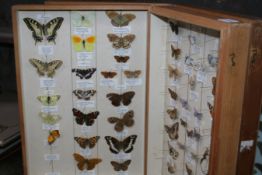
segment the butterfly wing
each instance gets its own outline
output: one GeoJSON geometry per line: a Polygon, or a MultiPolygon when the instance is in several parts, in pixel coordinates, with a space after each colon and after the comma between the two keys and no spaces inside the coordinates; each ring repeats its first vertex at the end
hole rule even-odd
{"type": "Polygon", "coordinates": [[[90,149],[94,148],[96,144],[100,138],[100,136],[93,136],[95,137],[90,137],[92,138],[87,139],[88,146],[90,149]]]}
{"type": "Polygon", "coordinates": [[[110,93],[105,96],[110,100],[112,105],[115,106],[120,106],[120,103],[122,99],[121,97],[123,97],[121,95],[114,93],[110,93]]]}
{"type": "Polygon", "coordinates": [[[130,43],[131,44],[134,40],[135,39],[135,35],[134,34],[130,34],[128,35],[127,35],[121,38],[122,40],[122,45],[121,43],[122,46],[121,47],[125,49],[127,49],[131,47],[130,43]]]}
{"type": "Polygon", "coordinates": [[[187,122],[181,119],[180,118],[180,122],[183,127],[187,128],[187,122]]]}
{"type": "Polygon", "coordinates": [[[46,69],[47,73],[48,78],[49,77],[53,77],[55,73],[55,69],[56,70],[61,67],[61,65],[64,63],[60,60],[55,60],[53,61],[52,61],[48,63],[47,64],[47,71],[46,69]]]}
{"type": "Polygon", "coordinates": [[[32,36],[35,41],[35,45],[37,42],[41,42],[43,39],[42,32],[43,34],[43,29],[42,24],[41,24],[37,21],[31,18],[25,18],[23,19],[28,28],[28,29],[32,31],[32,36]]]}
{"type": "Polygon", "coordinates": [[[83,171],[84,169],[85,162],[86,162],[84,157],[79,154],[75,153],[73,155],[75,160],[77,161],[77,165],[79,170],[83,171]]]}
{"type": "Polygon", "coordinates": [[[178,118],[178,114],[176,113],[178,113],[176,108],[172,109],[167,109],[167,113],[168,113],[171,119],[176,120],[178,118]]]}
{"type": "Polygon", "coordinates": [[[114,11],[107,11],[106,14],[111,20],[111,24],[114,26],[119,27],[127,26],[129,23],[131,21],[136,18],[136,16],[132,14],[120,14],[114,11]]]}
{"type": "Polygon", "coordinates": [[[123,44],[122,43],[122,38],[114,34],[107,34],[109,41],[112,42],[112,47],[116,49],[117,49],[121,48],[123,44]]]}
{"type": "Polygon", "coordinates": [[[82,44],[83,39],[79,36],[77,35],[73,35],[72,38],[72,43],[75,51],[77,52],[82,51],[83,47],[83,42],[82,44]]]}
{"type": "Polygon", "coordinates": [[[109,148],[112,153],[117,154],[121,151],[122,147],[122,143],[115,138],[110,136],[105,136],[106,143],[108,144],[109,148]]]}
{"type": "Polygon", "coordinates": [[[115,161],[111,161],[111,165],[112,165],[115,171],[127,171],[128,169],[129,164],[130,166],[131,160],[127,160],[122,163],[119,163],[115,161]]]}
{"type": "Polygon", "coordinates": [[[94,50],[95,46],[94,44],[96,39],[95,36],[90,36],[86,38],[85,41],[85,45],[84,49],[88,52],[92,52],[94,50]]]}
{"type": "Polygon", "coordinates": [[[114,124],[116,125],[114,127],[116,131],[119,132],[123,131],[124,127],[124,125],[122,119],[121,119],[117,117],[109,117],[108,120],[109,123],[114,124]]]}
{"type": "Polygon", "coordinates": [[[128,61],[129,57],[130,56],[114,56],[115,60],[120,63],[126,63],[128,61]]]}
{"type": "Polygon", "coordinates": [[[177,100],[177,95],[178,97],[177,93],[169,88],[168,89],[169,93],[171,97],[173,100],[177,100]]]}
{"type": "Polygon", "coordinates": [[[43,62],[40,60],[32,58],[33,59],[29,59],[29,62],[36,68],[38,73],[40,76],[44,76],[46,71],[47,64],[44,62],[43,62]]]}
{"type": "Polygon", "coordinates": [[[99,114],[99,111],[93,111],[95,112],[91,112],[85,115],[84,118],[85,124],[88,126],[92,126],[94,124],[95,120],[99,114]]]}
{"type": "Polygon", "coordinates": [[[109,72],[105,71],[102,71],[101,73],[104,77],[105,78],[112,78],[116,76],[118,74],[116,72],[112,72],[108,71],[109,72]]]}
{"type": "Polygon", "coordinates": [[[179,27],[177,22],[175,22],[169,21],[169,24],[173,33],[174,31],[177,36],[179,32],[179,27]]]}
{"type": "Polygon", "coordinates": [[[48,141],[49,145],[53,144],[56,140],[56,139],[60,137],[60,135],[59,130],[53,130],[49,132],[48,141]]]}
{"type": "Polygon", "coordinates": [[[93,170],[97,164],[98,164],[103,161],[101,160],[103,159],[95,158],[93,159],[89,159],[85,162],[87,162],[87,170],[93,170]]]}
{"type": "Polygon", "coordinates": [[[88,144],[88,140],[87,142],[88,139],[86,138],[78,137],[74,137],[74,140],[78,143],[81,148],[85,149],[88,144]]]}
{"type": "Polygon", "coordinates": [[[129,91],[122,94],[122,101],[123,105],[127,106],[128,105],[132,102],[132,98],[134,97],[135,93],[134,91],[129,91]]]}
{"type": "Polygon", "coordinates": [[[55,18],[51,20],[45,25],[42,26],[44,26],[43,29],[43,33],[48,41],[49,42],[54,42],[55,44],[55,40],[57,35],[57,31],[61,26],[62,23],[64,19],[63,17],[58,17],[56,18],[55,18]]]}
{"type": "Polygon", "coordinates": [[[177,122],[175,123],[170,127],[166,125],[165,124],[165,129],[168,134],[170,139],[173,140],[177,140],[179,136],[178,137],[179,123],[177,122]]]}
{"type": "Polygon", "coordinates": [[[122,141],[123,149],[124,152],[126,153],[130,153],[132,151],[134,147],[133,147],[136,141],[137,137],[137,135],[132,135],[126,138],[122,141]]]}
{"type": "Polygon", "coordinates": [[[47,124],[52,125],[56,124],[60,119],[61,121],[61,117],[58,115],[53,115],[41,112],[40,111],[39,115],[41,118],[43,122],[43,123],[47,124]]]}
{"type": "Polygon", "coordinates": [[[128,78],[139,78],[137,77],[141,74],[141,70],[130,71],[126,70],[127,71],[124,71],[125,76],[128,78]]]}
{"type": "Polygon", "coordinates": [[[48,106],[52,106],[56,105],[57,101],[59,100],[61,96],[59,95],[53,95],[51,96],[38,96],[37,98],[43,105],[48,106]]]}
{"type": "Polygon", "coordinates": [[[73,92],[75,96],[79,99],[90,100],[91,97],[95,95],[96,91],[97,90],[86,90],[88,91],[80,90],[74,90],[73,92]]]}
{"type": "Polygon", "coordinates": [[[73,112],[74,117],[75,115],[75,120],[77,124],[82,125],[83,125],[84,121],[85,114],[75,108],[73,108],[72,110],[73,112]]]}
{"type": "Polygon", "coordinates": [[[126,112],[123,117],[122,120],[124,125],[128,127],[130,127],[134,125],[134,118],[133,120],[134,115],[134,111],[133,110],[129,110],[131,111],[126,112]]]}

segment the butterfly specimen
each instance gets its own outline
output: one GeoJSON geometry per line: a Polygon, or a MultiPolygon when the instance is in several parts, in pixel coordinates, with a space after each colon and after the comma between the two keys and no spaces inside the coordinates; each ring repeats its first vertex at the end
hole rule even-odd
{"type": "Polygon", "coordinates": [[[209,154],[209,148],[206,148],[206,149],[201,159],[200,160],[200,164],[205,160],[208,158],[209,154]]]}
{"type": "Polygon", "coordinates": [[[171,146],[169,142],[168,141],[169,155],[175,160],[178,158],[179,154],[179,153],[176,149],[171,146]]]}
{"type": "Polygon", "coordinates": [[[187,122],[182,119],[180,119],[180,123],[183,127],[187,128],[187,122]]]}
{"type": "Polygon", "coordinates": [[[188,101],[181,98],[179,100],[181,104],[184,109],[189,110],[189,106],[188,101]]]}
{"type": "Polygon", "coordinates": [[[111,24],[116,27],[121,27],[129,25],[129,21],[130,22],[136,18],[136,16],[132,14],[128,13],[124,14],[115,12],[116,11],[107,11],[105,12],[107,16],[111,19],[111,24]]]}
{"type": "Polygon", "coordinates": [[[165,127],[165,130],[169,136],[170,139],[173,140],[177,140],[179,136],[178,134],[179,128],[179,123],[178,122],[174,123],[170,128],[168,125],[163,126],[165,127]]]}
{"type": "Polygon", "coordinates": [[[196,75],[193,75],[189,77],[189,81],[190,89],[193,90],[195,89],[196,85],[196,75]]]}
{"type": "Polygon", "coordinates": [[[129,164],[130,166],[131,160],[127,160],[121,163],[115,161],[111,161],[111,165],[112,165],[115,171],[127,171],[128,169],[129,164]]]}
{"type": "Polygon", "coordinates": [[[114,78],[117,74],[117,72],[107,71],[102,71],[101,74],[102,74],[104,78],[108,79],[109,78],[114,78]]]}
{"type": "Polygon", "coordinates": [[[49,145],[52,145],[56,140],[56,139],[60,137],[60,135],[59,130],[51,130],[53,131],[49,131],[48,141],[49,145]]]}
{"type": "Polygon", "coordinates": [[[45,37],[48,42],[52,42],[55,43],[55,40],[57,35],[57,31],[60,27],[64,19],[61,17],[56,17],[45,24],[41,24],[41,23],[31,18],[25,18],[23,19],[28,28],[28,29],[32,31],[32,36],[35,41],[35,45],[38,42],[42,42],[43,38],[45,37]]]}
{"type": "Polygon", "coordinates": [[[126,70],[125,69],[124,73],[127,78],[138,78],[141,73],[141,70],[130,71],[126,70]]]}
{"type": "Polygon", "coordinates": [[[181,76],[181,72],[176,68],[174,68],[170,65],[168,65],[169,77],[172,78],[173,77],[175,79],[179,78],[181,76]]]}
{"type": "Polygon", "coordinates": [[[174,174],[176,172],[176,168],[174,163],[172,164],[169,162],[167,162],[168,172],[172,174],[174,174]]]}
{"type": "Polygon", "coordinates": [[[119,63],[125,63],[129,60],[129,56],[114,56],[114,59],[119,63]]]}
{"type": "Polygon", "coordinates": [[[46,113],[40,112],[39,115],[42,120],[43,123],[47,124],[52,125],[56,124],[60,119],[61,121],[61,117],[58,115],[53,115],[46,113]]]}
{"type": "Polygon", "coordinates": [[[171,28],[171,30],[173,33],[174,31],[177,36],[179,32],[179,27],[178,22],[174,21],[168,21],[171,28]]]}
{"type": "Polygon", "coordinates": [[[107,34],[109,41],[112,42],[112,47],[116,49],[118,49],[122,48],[127,49],[131,47],[130,43],[131,44],[134,41],[135,37],[135,35],[131,34],[130,34],[123,36],[118,36],[114,34],[107,34]]]}
{"type": "Polygon", "coordinates": [[[216,77],[212,77],[212,82],[213,86],[212,90],[212,94],[215,95],[216,87],[216,77]]]}
{"type": "Polygon", "coordinates": [[[134,111],[132,110],[131,110],[127,112],[123,115],[123,118],[114,117],[110,117],[108,118],[108,122],[112,124],[116,124],[115,125],[114,129],[118,132],[119,132],[123,131],[124,127],[124,126],[131,127],[134,125],[134,118],[133,120],[134,115],[134,111]]]}
{"type": "Polygon", "coordinates": [[[105,96],[110,100],[112,105],[115,106],[120,106],[120,105],[122,101],[123,105],[127,106],[128,105],[132,102],[132,98],[134,97],[135,93],[134,91],[130,91],[126,92],[122,94],[110,93],[105,96]]]}
{"type": "Polygon", "coordinates": [[[201,120],[203,116],[203,114],[195,109],[194,110],[194,116],[199,120],[201,120]]]}
{"type": "Polygon", "coordinates": [[[218,63],[218,57],[216,57],[210,54],[208,54],[208,57],[207,57],[209,65],[212,67],[215,67],[218,63]]]}
{"type": "Polygon", "coordinates": [[[177,48],[175,48],[172,44],[171,47],[172,55],[171,53],[172,57],[175,57],[175,59],[178,59],[181,53],[181,49],[177,48]]]}
{"type": "Polygon", "coordinates": [[[95,120],[98,116],[99,115],[99,111],[91,112],[87,114],[84,113],[75,108],[73,108],[72,110],[73,112],[74,117],[75,115],[75,120],[77,124],[82,125],[85,123],[88,126],[92,126],[94,124],[95,120]]]}
{"type": "Polygon", "coordinates": [[[77,161],[77,166],[79,170],[83,171],[84,169],[89,170],[93,170],[96,166],[98,164],[103,161],[101,160],[103,159],[95,158],[91,159],[87,159],[80,155],[81,154],[74,153],[73,155],[75,160],[77,161]]]}
{"type": "Polygon", "coordinates": [[[172,108],[174,109],[167,109],[167,111],[166,111],[169,115],[171,119],[176,120],[178,117],[178,112],[176,108],[172,108]]]}
{"type": "Polygon", "coordinates": [[[177,100],[178,95],[177,94],[177,93],[169,88],[168,89],[169,93],[171,97],[173,100],[177,100]]]}
{"type": "Polygon", "coordinates": [[[186,169],[187,175],[192,175],[193,173],[192,169],[190,168],[188,164],[186,164],[186,169]]]}
{"type": "Polygon", "coordinates": [[[91,68],[87,69],[72,69],[73,74],[75,71],[76,75],[77,76],[81,79],[90,79],[96,70],[96,68],[91,68]]]}
{"type": "Polygon", "coordinates": [[[74,48],[74,50],[78,52],[83,51],[92,52],[94,50],[95,46],[96,37],[91,35],[92,36],[85,37],[87,38],[82,38],[82,37],[77,35],[73,35],[72,37],[72,41],[74,48]]]}
{"type": "Polygon", "coordinates": [[[90,149],[94,148],[100,137],[101,136],[95,136],[90,138],[78,137],[74,137],[74,140],[78,143],[81,148],[86,149],[88,147],[90,149]]]}
{"type": "Polygon", "coordinates": [[[48,77],[53,77],[55,73],[55,69],[56,70],[61,67],[61,66],[63,62],[60,60],[56,60],[48,62],[44,62],[40,60],[32,58],[33,59],[29,59],[29,61],[37,70],[37,74],[38,72],[39,76],[44,76],[46,73],[48,77]]]}
{"type": "Polygon", "coordinates": [[[77,98],[81,100],[81,99],[86,100],[90,100],[91,97],[95,95],[96,91],[97,90],[74,90],[73,93],[77,98]]]}
{"type": "Polygon", "coordinates": [[[119,140],[113,137],[109,136],[105,136],[105,139],[108,145],[111,152],[115,154],[118,154],[121,150],[125,153],[130,153],[133,149],[135,147],[133,147],[136,141],[137,135],[132,135],[127,137],[126,138],[122,140],[124,141],[119,141],[119,140]]]}
{"type": "Polygon", "coordinates": [[[209,110],[210,113],[213,118],[213,113],[214,109],[213,105],[210,104],[212,103],[207,102],[207,103],[209,110]]]}
{"type": "Polygon", "coordinates": [[[53,95],[49,96],[38,96],[37,99],[43,104],[41,105],[50,106],[55,106],[59,99],[60,99],[60,95],[53,95]]]}
{"type": "Polygon", "coordinates": [[[196,140],[200,140],[201,136],[199,132],[194,128],[193,130],[187,130],[187,136],[191,138],[195,138],[196,140]]]}

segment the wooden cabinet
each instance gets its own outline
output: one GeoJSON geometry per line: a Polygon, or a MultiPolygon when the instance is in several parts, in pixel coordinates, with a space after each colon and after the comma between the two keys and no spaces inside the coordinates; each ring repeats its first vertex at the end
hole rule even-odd
{"type": "Polygon", "coordinates": [[[148,175],[187,174],[198,175],[207,174],[214,175],[251,174],[254,156],[258,118],[261,102],[262,80],[261,42],[262,30],[261,21],[182,6],[163,4],[99,3],[71,3],[51,3],[44,5],[21,5],[13,7],[13,20],[16,56],[16,63],[25,174],[39,174],[58,175],[86,174],[148,175]]]}

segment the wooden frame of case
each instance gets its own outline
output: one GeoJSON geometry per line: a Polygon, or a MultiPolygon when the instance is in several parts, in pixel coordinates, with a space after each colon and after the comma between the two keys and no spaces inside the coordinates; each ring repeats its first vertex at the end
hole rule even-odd
{"type": "MultiPolygon", "coordinates": [[[[116,3],[50,3],[47,5],[19,5],[13,7],[13,26],[15,49],[18,96],[20,116],[20,123],[24,169],[24,174],[27,174],[27,165],[23,110],[22,97],[18,39],[17,11],[26,11],[47,10],[51,11],[76,10],[124,10],[147,11],[152,14],[168,18],[174,18],[180,21],[209,28],[220,31],[219,62],[219,70],[217,74],[217,83],[215,103],[213,122],[209,171],[209,175],[216,175],[251,174],[253,169],[253,163],[254,157],[259,115],[261,103],[262,85],[262,81],[258,81],[262,78],[262,24],[260,20],[251,19],[229,15],[218,12],[213,12],[184,6],[163,4],[162,5],[148,4],[116,3]],[[240,152],[240,148],[242,141],[254,141],[252,146],[248,151],[240,152]],[[238,23],[225,23],[217,20],[220,18],[226,18],[238,20],[238,23]]],[[[145,149],[145,164],[144,175],[147,174],[147,157],[147,153],[148,127],[147,123],[149,108],[149,94],[148,90],[146,94],[145,149]]],[[[150,46],[147,47],[147,68],[150,64],[150,46]]],[[[149,84],[149,69],[147,69],[146,78],[146,89],[150,89],[149,84]]],[[[147,41],[150,42],[150,19],[148,15],[148,26],[147,41]]]]}

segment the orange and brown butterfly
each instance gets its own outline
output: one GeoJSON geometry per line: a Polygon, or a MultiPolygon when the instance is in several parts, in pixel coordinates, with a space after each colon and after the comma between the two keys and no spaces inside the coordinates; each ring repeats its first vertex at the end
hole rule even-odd
{"type": "Polygon", "coordinates": [[[169,88],[168,89],[169,93],[171,97],[173,100],[177,100],[178,95],[177,94],[177,93],[169,88]]]}
{"type": "Polygon", "coordinates": [[[176,68],[174,68],[170,65],[168,65],[169,77],[172,78],[176,79],[180,77],[181,77],[181,72],[176,68]]]}
{"type": "Polygon", "coordinates": [[[141,73],[141,70],[137,70],[133,71],[125,70],[124,73],[127,78],[138,78],[141,73]]]}
{"type": "Polygon", "coordinates": [[[78,143],[80,147],[84,149],[88,147],[89,148],[91,149],[94,148],[100,137],[101,136],[95,136],[90,138],[78,137],[74,137],[74,140],[78,143]]]}
{"type": "Polygon", "coordinates": [[[186,164],[186,171],[188,175],[192,175],[193,173],[192,169],[190,168],[188,164],[186,164]]]}
{"type": "Polygon", "coordinates": [[[129,56],[114,56],[114,59],[119,63],[125,63],[129,60],[129,56]]]}
{"type": "Polygon", "coordinates": [[[103,75],[103,77],[107,79],[110,78],[114,78],[117,74],[117,72],[109,71],[103,71],[102,70],[101,75],[103,75]]]}
{"type": "Polygon", "coordinates": [[[123,118],[114,117],[110,117],[108,118],[108,122],[112,124],[116,124],[115,125],[114,129],[118,132],[120,132],[124,130],[124,126],[131,127],[134,125],[134,118],[133,120],[134,115],[134,111],[132,110],[131,110],[127,112],[123,115],[123,118]]]}
{"type": "Polygon", "coordinates": [[[216,87],[216,77],[212,77],[212,82],[213,86],[212,90],[212,94],[215,95],[216,87]]]}
{"type": "Polygon", "coordinates": [[[175,57],[175,59],[178,59],[181,54],[181,49],[177,48],[175,48],[172,44],[171,47],[172,55],[171,53],[172,57],[175,57]]]}
{"type": "Polygon", "coordinates": [[[212,118],[213,116],[214,108],[212,104],[211,106],[211,103],[207,102],[207,103],[209,110],[209,111],[211,115],[212,118]]]}
{"type": "Polygon", "coordinates": [[[169,116],[172,120],[176,120],[178,117],[178,112],[176,108],[172,108],[174,109],[167,109],[167,111],[166,111],[169,115],[169,116]]]}
{"type": "Polygon", "coordinates": [[[127,171],[129,166],[131,162],[131,160],[127,160],[121,163],[115,161],[111,161],[111,165],[112,165],[115,171],[127,171]]]}
{"type": "Polygon", "coordinates": [[[137,17],[133,14],[127,13],[123,14],[121,13],[123,12],[119,13],[115,11],[107,11],[105,12],[107,16],[111,19],[111,24],[116,27],[121,27],[129,25],[129,21],[130,22],[136,18],[137,17]]]}
{"type": "Polygon", "coordinates": [[[93,170],[96,166],[98,164],[103,161],[101,160],[103,159],[97,158],[87,159],[80,155],[81,154],[74,153],[73,155],[75,160],[77,161],[77,165],[78,169],[82,171],[86,169],[87,170],[93,170]]]}
{"type": "Polygon", "coordinates": [[[171,140],[177,140],[179,136],[178,134],[179,130],[179,123],[177,122],[175,123],[171,126],[165,125],[164,128],[165,126],[165,131],[166,131],[168,135],[171,140]]]}
{"type": "Polygon", "coordinates": [[[48,140],[48,144],[51,145],[56,141],[56,139],[60,137],[60,134],[59,130],[51,130],[53,131],[49,131],[48,140]]]}
{"type": "Polygon", "coordinates": [[[122,94],[113,93],[109,93],[105,96],[112,102],[110,103],[114,106],[120,106],[121,103],[126,106],[130,104],[132,101],[133,96],[134,98],[135,92],[133,91],[130,91],[126,92],[122,94]]]}
{"type": "Polygon", "coordinates": [[[172,174],[174,174],[176,172],[176,168],[174,163],[172,164],[169,162],[167,162],[168,172],[172,174]]]}
{"type": "Polygon", "coordinates": [[[134,34],[130,34],[123,36],[119,36],[115,34],[107,34],[109,41],[112,42],[112,47],[116,49],[118,49],[122,48],[127,49],[131,47],[131,44],[134,40],[135,39],[135,35],[134,34]]]}

